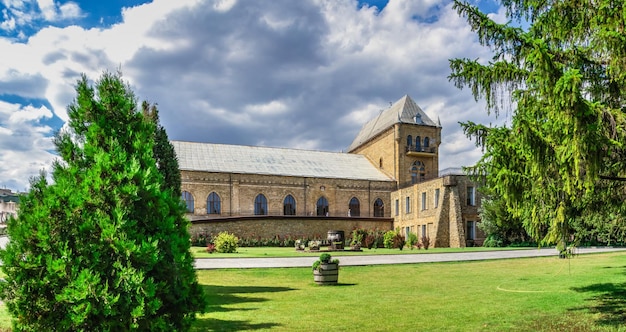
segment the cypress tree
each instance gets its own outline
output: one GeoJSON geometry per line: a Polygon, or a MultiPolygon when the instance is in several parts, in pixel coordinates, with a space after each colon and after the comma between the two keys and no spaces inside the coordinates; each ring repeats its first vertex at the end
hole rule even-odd
{"type": "Polygon", "coordinates": [[[31,189],[21,202],[19,217],[8,224],[9,243],[5,250],[0,251],[6,282],[2,283],[1,294],[13,318],[13,325],[16,330],[46,331],[105,330],[116,331],[139,330],[169,331],[189,329],[196,313],[205,310],[206,302],[203,291],[197,281],[189,248],[188,222],[184,216],[184,208],[178,195],[164,186],[164,179],[157,167],[154,154],[155,126],[138,111],[135,96],[118,74],[104,73],[92,88],[84,75],[78,82],[76,99],[68,108],[69,121],[66,128],[55,137],[55,144],[61,159],[53,164],[50,183],[43,174],[31,180],[31,189]]]}

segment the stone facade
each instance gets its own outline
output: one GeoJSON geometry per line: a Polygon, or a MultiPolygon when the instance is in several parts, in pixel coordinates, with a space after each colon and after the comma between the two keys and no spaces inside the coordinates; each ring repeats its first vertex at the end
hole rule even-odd
{"type": "MultiPolygon", "coordinates": [[[[267,237],[284,236],[325,237],[327,230],[344,230],[347,236],[355,227],[385,230],[399,228],[404,234],[413,233],[420,238],[429,237],[431,247],[462,247],[481,244],[485,237],[476,226],[480,220],[478,213],[480,198],[475,185],[459,173],[439,176],[439,146],[441,142],[441,126],[429,119],[409,97],[405,96],[376,118],[366,124],[350,147],[348,153],[364,156],[371,164],[363,162],[384,180],[372,180],[346,174],[347,178],[231,172],[227,170],[217,172],[181,169],[183,198],[187,200],[193,232],[216,233],[220,231],[229,231],[240,237],[267,237]],[[292,197],[295,204],[295,211],[288,213],[285,206],[287,197],[292,197]],[[262,212],[256,204],[256,199],[262,195],[266,201],[262,212]],[[328,208],[321,213],[318,203],[322,199],[328,203],[328,208]],[[219,208],[208,200],[219,200],[219,208]]],[[[270,155],[268,167],[276,166],[276,158],[270,155]]],[[[283,150],[276,155],[285,157],[283,150]]]]}
{"type": "Polygon", "coordinates": [[[317,216],[317,201],[323,197],[328,201],[328,213],[322,216],[340,217],[347,216],[351,199],[356,198],[359,202],[360,212],[351,211],[351,216],[374,217],[374,204],[378,199],[383,202],[383,212],[381,217],[389,217],[390,194],[395,188],[395,184],[391,182],[359,180],[315,178],[241,174],[211,173],[187,171],[181,171],[182,185],[182,190],[190,193],[194,201],[193,213],[189,215],[192,220],[254,215],[254,209],[255,197],[260,194],[264,195],[267,200],[267,215],[276,216],[284,215],[284,200],[290,194],[295,200],[295,215],[302,216],[317,216]],[[221,208],[218,214],[207,210],[209,195],[214,191],[220,198],[221,208]]]}
{"type": "Polygon", "coordinates": [[[240,237],[255,239],[269,239],[277,237],[295,239],[299,238],[326,239],[329,230],[343,231],[346,236],[354,229],[359,228],[385,231],[393,229],[393,218],[333,217],[281,216],[253,217],[244,217],[222,218],[199,220],[193,223],[190,232],[192,236],[202,233],[215,235],[220,232],[225,231],[233,233],[240,237]]]}

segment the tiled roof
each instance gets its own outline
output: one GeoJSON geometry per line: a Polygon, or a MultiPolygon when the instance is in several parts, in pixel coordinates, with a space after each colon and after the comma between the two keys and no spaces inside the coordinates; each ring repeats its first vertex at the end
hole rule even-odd
{"type": "Polygon", "coordinates": [[[406,123],[437,127],[438,125],[428,117],[418,105],[407,95],[405,95],[386,110],[382,112],[375,118],[366,123],[347,150],[349,152],[354,150],[361,145],[377,135],[391,127],[397,123],[406,123]]]}
{"type": "Polygon", "coordinates": [[[230,173],[275,175],[286,176],[348,179],[380,181],[391,181],[393,180],[379,170],[361,155],[333,152],[328,152],[292,149],[204,143],[172,141],[176,152],[181,170],[230,173]]]}

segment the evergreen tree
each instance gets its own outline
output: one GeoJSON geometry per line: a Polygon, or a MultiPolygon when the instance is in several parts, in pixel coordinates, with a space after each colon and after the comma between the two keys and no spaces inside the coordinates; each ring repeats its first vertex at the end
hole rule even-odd
{"type": "Polygon", "coordinates": [[[160,123],[158,112],[156,105],[150,105],[146,100],[142,104],[142,112],[145,118],[152,122],[155,127],[154,139],[155,143],[153,150],[157,165],[158,168],[164,178],[164,189],[170,189],[175,196],[181,196],[181,182],[179,165],[174,148],[169,139],[165,129],[160,123]]]}
{"type": "MultiPolygon", "coordinates": [[[[471,4],[455,1],[454,7],[469,23],[481,43],[494,51],[494,56],[489,62],[467,59],[454,59],[450,61],[452,72],[450,79],[460,88],[469,86],[476,99],[485,98],[489,112],[511,111],[512,120],[509,126],[489,127],[469,122],[462,124],[467,135],[476,139],[478,144],[484,147],[484,155],[477,165],[470,169],[473,175],[484,176],[486,185],[505,200],[509,212],[522,219],[529,234],[545,243],[563,243],[580,237],[581,215],[591,228],[602,229],[604,219],[624,212],[624,184],[612,181],[625,175],[625,122],[624,112],[626,87],[626,6],[622,0],[502,0],[510,23],[498,24],[471,4]],[[611,204],[591,204],[600,197],[611,204]],[[616,189],[610,192],[603,191],[609,187],[616,189]]],[[[624,223],[623,218],[612,218],[616,223],[624,223]]]]}
{"type": "Polygon", "coordinates": [[[0,251],[6,282],[2,283],[1,294],[12,316],[14,330],[49,331],[102,330],[118,331],[137,330],[171,331],[187,330],[195,318],[195,314],[204,310],[206,303],[203,291],[197,281],[189,248],[188,222],[184,217],[184,209],[179,196],[164,188],[164,180],[156,165],[153,149],[155,132],[154,123],[146,120],[138,110],[134,94],[118,74],[104,73],[93,89],[84,75],[76,86],[77,98],[68,108],[68,129],[58,134],[54,141],[61,160],[54,163],[51,184],[43,173],[31,181],[31,191],[22,199],[18,218],[8,223],[8,233],[11,240],[5,250],[0,251]]]}

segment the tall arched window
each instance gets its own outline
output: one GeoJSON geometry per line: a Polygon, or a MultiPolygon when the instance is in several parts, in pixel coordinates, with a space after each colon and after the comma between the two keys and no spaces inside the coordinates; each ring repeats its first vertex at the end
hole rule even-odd
{"type": "Polygon", "coordinates": [[[291,195],[287,195],[285,198],[283,203],[284,215],[295,215],[296,213],[296,203],[294,197],[291,195]]]}
{"type": "Polygon", "coordinates": [[[360,204],[359,200],[355,197],[354,197],[350,200],[349,207],[349,215],[347,216],[355,217],[359,217],[360,215],[360,204]]]}
{"type": "Polygon", "coordinates": [[[183,191],[181,195],[183,201],[185,202],[186,206],[186,211],[189,213],[194,213],[194,199],[191,193],[187,192],[188,191],[183,191]]]}
{"type": "Polygon", "coordinates": [[[374,202],[374,217],[384,217],[384,205],[383,201],[379,198],[374,202]]]}
{"type": "Polygon", "coordinates": [[[267,201],[266,197],[262,194],[260,194],[256,196],[254,206],[254,214],[257,215],[267,215],[268,213],[267,205],[267,201]]]}
{"type": "Polygon", "coordinates": [[[317,216],[327,216],[329,212],[329,207],[328,200],[324,197],[323,196],[318,199],[316,206],[316,212],[317,216]]]}
{"type": "Polygon", "coordinates": [[[418,170],[417,166],[413,165],[411,168],[411,183],[414,184],[418,183],[419,178],[418,177],[418,170]]]}
{"type": "Polygon", "coordinates": [[[413,145],[413,140],[411,135],[408,135],[407,138],[407,146],[410,147],[413,145]]]}
{"type": "Polygon", "coordinates": [[[421,138],[420,136],[416,136],[415,141],[416,145],[415,143],[415,150],[419,152],[420,150],[421,152],[421,138]]]}
{"type": "Polygon", "coordinates": [[[430,143],[430,141],[429,137],[425,137],[424,140],[424,148],[428,148],[430,143]]]}
{"type": "Polygon", "coordinates": [[[208,197],[207,200],[207,213],[210,214],[221,214],[221,203],[220,198],[218,194],[214,192],[211,192],[208,197]]]}
{"type": "Polygon", "coordinates": [[[425,179],[425,166],[423,162],[419,161],[415,161],[412,166],[410,170],[411,174],[411,183],[413,184],[424,181],[425,179]]]}

